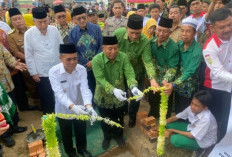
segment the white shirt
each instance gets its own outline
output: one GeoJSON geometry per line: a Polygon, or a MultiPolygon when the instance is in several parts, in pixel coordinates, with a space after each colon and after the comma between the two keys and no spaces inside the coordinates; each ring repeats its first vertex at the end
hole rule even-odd
{"type": "Polygon", "coordinates": [[[71,109],[70,111],[69,106],[72,104],[79,105],[83,105],[92,104],[92,94],[90,90],[88,84],[86,68],[79,64],[78,63],[74,71],[70,74],[65,71],[63,63],[59,63],[53,67],[49,70],[49,78],[52,88],[54,92],[56,104],[55,102],[55,112],[58,113],[71,114],[75,114],[71,109]]]}
{"type": "Polygon", "coordinates": [[[0,29],[1,29],[7,34],[10,30],[11,32],[11,29],[8,24],[2,21],[0,21],[0,29]]]}
{"type": "Polygon", "coordinates": [[[205,72],[205,77],[204,86],[208,88],[211,88],[224,91],[231,92],[232,90],[232,36],[229,41],[224,41],[219,38],[216,34],[213,34],[207,42],[203,48],[203,54],[205,61],[207,65],[205,72]]]}
{"type": "Polygon", "coordinates": [[[50,68],[59,63],[60,63],[59,56],[59,50],[60,44],[64,44],[61,36],[57,28],[53,26],[48,25],[47,31],[46,35],[44,35],[40,32],[36,26],[35,26],[31,28],[25,32],[24,40],[24,44],[25,58],[28,69],[30,75],[34,75],[38,74],[41,77],[48,77],[48,72],[50,68]]]}
{"type": "Polygon", "coordinates": [[[145,26],[149,18],[145,16],[143,19],[143,28],[145,26]]]}
{"type": "Polygon", "coordinates": [[[191,111],[191,107],[190,106],[180,113],[176,115],[177,118],[186,120],[188,119],[190,123],[187,128],[187,129],[194,137],[201,148],[207,148],[211,146],[217,142],[217,124],[215,119],[210,110],[204,110],[200,112],[200,113],[196,115],[191,111]]]}

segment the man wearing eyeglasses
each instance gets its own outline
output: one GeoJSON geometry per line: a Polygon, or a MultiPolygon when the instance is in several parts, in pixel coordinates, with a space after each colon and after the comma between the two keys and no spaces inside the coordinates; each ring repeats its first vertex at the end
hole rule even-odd
{"type": "Polygon", "coordinates": [[[71,30],[74,26],[73,24],[67,22],[67,14],[65,9],[64,6],[60,5],[58,5],[54,7],[55,18],[56,22],[55,26],[59,31],[62,37],[64,43],[68,43],[68,35],[71,30]]]}
{"type": "Polygon", "coordinates": [[[83,6],[73,9],[73,18],[77,23],[77,24],[70,32],[68,40],[70,44],[71,43],[75,44],[77,50],[79,63],[80,64],[87,68],[87,73],[88,83],[91,91],[94,95],[96,84],[95,79],[92,70],[92,59],[94,56],[102,51],[101,47],[102,45],[102,34],[101,30],[99,26],[88,22],[87,21],[86,9],[83,6]]]}
{"type": "Polygon", "coordinates": [[[53,92],[51,86],[50,82],[48,78],[48,73],[49,69],[60,62],[59,57],[59,45],[63,43],[62,38],[57,28],[53,26],[48,25],[48,19],[46,11],[42,6],[37,8],[33,8],[32,10],[35,26],[26,31],[24,38],[24,45],[25,57],[26,63],[28,67],[28,71],[36,83],[37,88],[40,96],[41,104],[42,109],[44,114],[54,112],[54,105],[55,105],[53,92]]]}
{"type": "MultiPolygon", "coordinates": [[[[86,70],[82,65],[78,64],[77,52],[74,44],[61,44],[59,52],[60,52],[60,58],[61,62],[49,70],[49,77],[55,96],[56,103],[55,104],[55,113],[72,114],[78,114],[76,115],[85,114],[89,114],[91,117],[91,123],[95,121],[97,115],[92,106],[92,94],[88,86],[87,78],[87,74],[86,70]]],[[[91,153],[87,151],[86,126],[86,121],[84,121],[73,119],[68,119],[58,118],[58,120],[62,136],[62,140],[64,147],[65,151],[69,157],[77,157],[76,150],[77,148],[78,153],[84,157],[92,157],[91,153]],[[72,125],[74,129],[76,145],[76,149],[73,148],[72,131],[72,125]]]]}

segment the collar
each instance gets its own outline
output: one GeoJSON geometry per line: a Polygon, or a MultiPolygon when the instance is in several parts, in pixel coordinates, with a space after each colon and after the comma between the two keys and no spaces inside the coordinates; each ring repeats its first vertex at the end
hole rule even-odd
{"type": "MultiPolygon", "coordinates": [[[[128,33],[126,32],[123,37],[123,39],[128,40],[129,40],[128,33]]],[[[139,43],[140,39],[139,37],[136,41],[130,42],[133,43],[139,43]]],[[[142,34],[141,33],[141,35],[142,35],[142,34]]]]}
{"type": "Polygon", "coordinates": [[[180,21],[179,23],[176,27],[176,28],[171,31],[173,31],[179,28],[181,28],[182,23],[180,21]]]}
{"type": "MultiPolygon", "coordinates": [[[[111,61],[106,57],[106,56],[104,52],[103,51],[104,62],[105,64],[109,62],[111,61]]],[[[115,62],[115,61],[120,62],[119,51],[118,53],[113,63],[115,62]]]]}
{"type": "Polygon", "coordinates": [[[90,29],[90,23],[88,21],[87,24],[84,30],[80,29],[81,28],[77,25],[76,25],[78,29],[78,31],[83,32],[81,31],[86,31],[90,29]]]}
{"type": "Polygon", "coordinates": [[[168,42],[169,43],[170,38],[169,38],[165,41],[159,46],[158,45],[158,39],[156,38],[151,42],[155,42],[157,45],[157,47],[161,47],[162,46],[165,50],[167,47],[168,42]]]}
{"type": "Polygon", "coordinates": [[[195,46],[196,42],[195,39],[194,39],[187,49],[188,50],[184,50],[184,43],[181,39],[180,44],[180,51],[185,53],[190,52],[192,52],[192,50],[195,46]]]}
{"type": "MultiPolygon", "coordinates": [[[[204,16],[205,12],[202,11],[199,16],[202,17],[204,16]]],[[[196,18],[195,14],[192,14],[192,17],[195,18],[196,18]]]]}
{"type": "MultiPolygon", "coordinates": [[[[67,23],[67,28],[65,29],[69,29],[72,28],[73,25],[71,23],[67,23]]],[[[56,27],[59,29],[63,29],[63,27],[58,23],[56,23],[56,27]]]]}
{"type": "MultiPolygon", "coordinates": [[[[15,32],[19,34],[23,34],[21,33],[20,33],[18,29],[15,29],[15,32]]],[[[30,29],[26,26],[25,27],[26,27],[26,30],[30,29]]],[[[26,32],[26,31],[25,30],[25,32],[26,32]]]]}
{"type": "MultiPolygon", "coordinates": [[[[68,74],[65,69],[63,63],[61,63],[60,70],[60,74],[63,74],[67,73],[68,74]]],[[[74,69],[72,73],[75,72],[77,72],[77,68],[76,70],[78,64],[77,64],[75,69],[74,69]]]]}

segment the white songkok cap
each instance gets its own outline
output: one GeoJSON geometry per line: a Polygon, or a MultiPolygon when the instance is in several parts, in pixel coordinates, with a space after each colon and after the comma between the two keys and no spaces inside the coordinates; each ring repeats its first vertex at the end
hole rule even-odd
{"type": "Polygon", "coordinates": [[[196,19],[190,18],[186,18],[182,20],[182,25],[187,25],[191,26],[196,29],[198,24],[198,21],[196,19]]]}

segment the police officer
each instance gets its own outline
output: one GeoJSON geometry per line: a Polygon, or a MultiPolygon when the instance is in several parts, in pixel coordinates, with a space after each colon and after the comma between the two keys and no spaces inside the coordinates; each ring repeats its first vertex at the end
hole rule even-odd
{"type": "Polygon", "coordinates": [[[128,21],[126,17],[122,16],[123,12],[123,7],[124,5],[122,1],[121,0],[118,0],[114,1],[112,5],[112,8],[114,15],[115,16],[107,18],[105,24],[104,35],[112,35],[114,31],[118,28],[122,27],[126,27],[127,25],[127,21],[128,21]]]}

